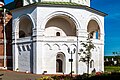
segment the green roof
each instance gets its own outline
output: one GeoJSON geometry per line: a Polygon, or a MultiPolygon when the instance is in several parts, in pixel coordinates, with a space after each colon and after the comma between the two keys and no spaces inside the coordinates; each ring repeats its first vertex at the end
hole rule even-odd
{"type": "MultiPolygon", "coordinates": [[[[29,5],[67,5],[72,6],[72,5],[76,6],[80,6],[80,4],[67,2],[50,2],[44,1],[46,2],[39,2],[31,4],[29,5]]],[[[6,8],[10,10],[16,9],[16,6],[14,1],[4,6],[6,8]]],[[[26,6],[28,6],[27,4],[26,6]]],[[[22,7],[22,6],[21,5],[21,7],[22,7]]]]}
{"type": "MultiPolygon", "coordinates": [[[[101,15],[104,16],[108,15],[102,12],[87,6],[75,3],[69,2],[51,2],[45,1],[43,2],[39,2],[31,4],[30,5],[34,5],[42,6],[53,7],[51,6],[58,7],[63,7],[76,8],[80,8],[88,10],[101,15]]],[[[9,9],[10,10],[16,9],[17,8],[15,4],[15,2],[12,2],[10,3],[6,5],[5,4],[5,8],[9,9]]],[[[26,6],[21,6],[20,8],[24,7],[26,6]]],[[[27,6],[25,7],[29,6],[29,5],[25,5],[27,6]]]]}
{"type": "Polygon", "coordinates": [[[69,2],[49,2],[45,1],[43,2],[39,2],[34,4],[46,4],[47,6],[47,4],[51,5],[49,4],[54,5],[71,5],[72,7],[72,5],[76,6],[74,5],[79,6],[80,4],[69,2]]]}

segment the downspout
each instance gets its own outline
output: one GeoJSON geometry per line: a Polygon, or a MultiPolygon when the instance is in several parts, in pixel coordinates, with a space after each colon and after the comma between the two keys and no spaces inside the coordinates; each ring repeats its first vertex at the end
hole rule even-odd
{"type": "Polygon", "coordinates": [[[5,31],[6,19],[5,21],[6,17],[6,9],[4,7],[4,11],[3,16],[4,14],[3,21],[3,26],[4,34],[3,32],[4,38],[4,68],[6,68],[6,29],[5,31]]]}
{"type": "Polygon", "coordinates": [[[76,34],[77,38],[77,42],[76,53],[76,73],[78,76],[78,50],[79,42],[78,35],[79,33],[78,32],[78,28],[76,33],[78,33],[76,34]]]}

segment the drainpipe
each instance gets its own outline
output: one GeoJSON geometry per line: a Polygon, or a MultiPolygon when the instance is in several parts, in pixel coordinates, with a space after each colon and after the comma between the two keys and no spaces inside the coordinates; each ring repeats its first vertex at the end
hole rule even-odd
{"type": "Polygon", "coordinates": [[[4,14],[3,21],[3,26],[4,34],[3,32],[4,38],[4,68],[6,68],[6,34],[5,30],[6,20],[5,21],[6,17],[6,9],[4,7],[4,11],[3,16],[4,14]]]}
{"type": "Polygon", "coordinates": [[[78,35],[79,33],[77,28],[76,37],[77,35],[77,41],[76,54],[76,74],[78,74],[78,50],[79,52],[78,48],[79,45],[78,41],[79,43],[78,35]]]}

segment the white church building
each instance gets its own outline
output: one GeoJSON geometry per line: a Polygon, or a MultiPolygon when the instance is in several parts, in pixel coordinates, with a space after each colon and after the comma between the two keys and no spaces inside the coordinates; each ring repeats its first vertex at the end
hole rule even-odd
{"type": "Polygon", "coordinates": [[[74,71],[74,74],[80,74],[87,73],[87,65],[84,61],[79,61],[82,55],[78,55],[79,52],[82,47],[81,46],[81,41],[85,42],[88,36],[88,32],[89,33],[93,36],[90,37],[93,42],[95,46],[95,48],[92,52],[89,69],[90,74],[94,68],[97,71],[104,71],[104,22],[104,18],[106,15],[105,13],[101,12],[90,7],[90,0],[23,0],[23,7],[17,8],[11,11],[12,13],[13,18],[12,27],[12,37],[13,43],[12,41],[13,61],[13,69],[14,71],[18,70],[22,72],[27,72],[25,71],[31,72],[35,74],[41,74],[45,72],[47,73],[45,74],[62,74],[60,73],[69,74],[71,71],[71,65],[70,58],[71,60],[71,55],[68,51],[69,48],[71,53],[72,51],[72,60],[73,58],[72,67],[72,71],[74,71]],[[73,51],[75,48],[75,52],[73,51]]]}

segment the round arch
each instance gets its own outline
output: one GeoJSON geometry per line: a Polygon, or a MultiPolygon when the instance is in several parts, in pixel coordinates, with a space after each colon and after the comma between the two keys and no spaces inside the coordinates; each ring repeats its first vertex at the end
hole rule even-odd
{"type": "Polygon", "coordinates": [[[87,18],[86,25],[86,30],[88,26],[88,23],[92,20],[96,21],[100,28],[100,33],[103,33],[102,28],[103,30],[103,25],[99,17],[93,14],[91,15],[87,18]]]}
{"type": "Polygon", "coordinates": [[[19,32],[22,32],[23,33],[24,32],[25,34],[24,36],[28,37],[27,36],[32,36],[32,29],[34,29],[35,28],[35,24],[33,19],[30,14],[23,14],[23,15],[19,16],[19,18],[17,19],[17,21],[15,22],[15,25],[16,26],[15,29],[14,29],[16,33],[19,34],[19,35],[16,35],[17,38],[19,38],[20,35],[19,32]],[[21,30],[20,28],[20,26],[30,26],[27,28],[27,32],[24,31],[24,29],[21,30]],[[21,23],[25,23],[24,25],[21,25],[21,23]],[[29,24],[27,24],[28,22],[29,24]],[[29,24],[31,24],[29,25],[29,24]],[[27,20],[27,21],[26,20],[27,20]],[[26,24],[26,25],[25,24],[26,24]],[[27,33],[27,34],[26,34],[27,33]]]}
{"type": "Polygon", "coordinates": [[[90,38],[99,39],[100,41],[101,37],[101,33],[103,33],[103,27],[100,19],[98,19],[100,18],[94,15],[90,15],[90,16],[87,21],[86,24],[87,22],[86,27],[87,31],[89,34],[89,35],[90,38]]]}
{"type": "Polygon", "coordinates": [[[48,21],[53,18],[58,16],[69,17],[70,20],[73,21],[74,25],[75,24],[77,30],[81,28],[78,20],[71,14],[66,12],[61,11],[58,11],[54,12],[48,15],[44,20],[41,26],[42,26],[41,29],[44,30],[48,21]]]}

